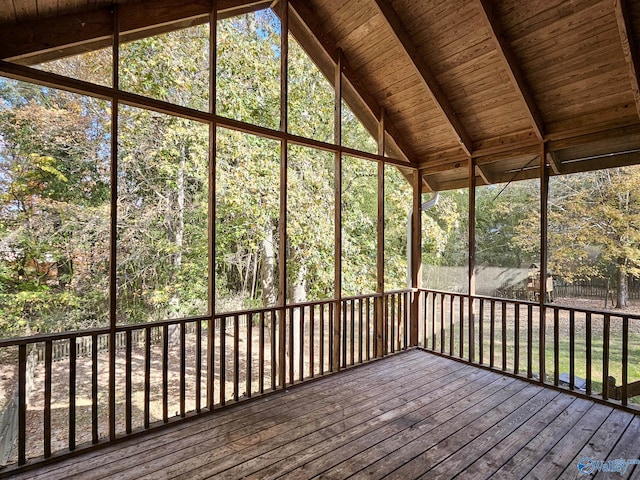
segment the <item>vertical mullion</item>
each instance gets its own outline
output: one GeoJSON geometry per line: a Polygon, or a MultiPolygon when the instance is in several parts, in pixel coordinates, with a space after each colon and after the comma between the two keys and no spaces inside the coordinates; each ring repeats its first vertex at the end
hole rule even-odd
{"type": "Polygon", "coordinates": [[[44,412],[43,416],[44,420],[43,430],[44,450],[44,457],[48,459],[51,455],[51,415],[52,365],[52,341],[50,340],[45,342],[45,360],[44,391],[44,412]]]}
{"type": "Polygon", "coordinates": [[[71,337],[69,340],[69,405],[69,422],[68,447],[70,451],[75,450],[76,442],[76,387],[77,345],[77,341],[76,337],[71,337]]]}

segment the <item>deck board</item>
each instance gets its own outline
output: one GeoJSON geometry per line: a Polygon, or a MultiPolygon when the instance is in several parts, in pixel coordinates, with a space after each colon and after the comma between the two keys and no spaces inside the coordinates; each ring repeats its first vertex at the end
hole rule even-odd
{"type": "MultiPolygon", "coordinates": [[[[600,460],[620,458],[636,459],[640,450],[640,417],[627,412],[418,350],[412,350],[275,394],[204,416],[50,465],[18,474],[15,478],[149,479],[170,478],[198,479],[215,478],[292,478],[473,478],[577,478],[577,461],[585,456],[600,460]]],[[[632,465],[623,476],[616,474],[615,478],[633,478],[640,470],[632,465]]],[[[614,478],[602,473],[596,478],[614,478]]]]}

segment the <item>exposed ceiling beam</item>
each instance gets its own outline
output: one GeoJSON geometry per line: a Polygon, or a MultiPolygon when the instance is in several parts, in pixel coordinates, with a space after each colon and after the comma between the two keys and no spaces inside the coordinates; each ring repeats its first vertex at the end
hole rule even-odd
{"type": "Polygon", "coordinates": [[[387,0],[374,0],[377,6],[379,11],[403,49],[404,49],[427,89],[434,103],[446,120],[466,154],[470,157],[473,150],[473,143],[470,136],[462,124],[430,69],[419,53],[410,36],[403,26],[401,21],[396,12],[387,0]]]}
{"type": "Polygon", "coordinates": [[[635,43],[632,26],[629,19],[628,11],[625,0],[614,0],[615,14],[618,28],[621,40],[622,48],[629,71],[629,76],[638,115],[640,116],[640,88],[639,84],[640,72],[640,64],[638,58],[638,54],[635,43]]]}
{"type": "MultiPolygon", "coordinates": [[[[109,47],[111,43],[110,38],[113,32],[113,9],[112,7],[66,15],[51,19],[38,20],[17,25],[5,25],[0,31],[0,59],[27,65],[32,65],[88,51],[109,47]]],[[[208,22],[211,10],[211,0],[191,0],[187,2],[176,0],[151,0],[143,3],[121,4],[118,8],[122,41],[130,41],[208,22]]],[[[218,0],[216,4],[218,9],[218,19],[241,14],[269,7],[270,2],[265,0],[218,0]]]]}
{"type": "MultiPolygon", "coordinates": [[[[324,52],[335,64],[338,54],[338,49],[333,40],[326,35],[306,0],[290,0],[290,6],[295,14],[290,17],[290,28],[294,27],[294,18],[297,17],[304,25],[324,52]]],[[[368,111],[367,115],[377,119],[381,106],[367,88],[364,81],[349,68],[347,60],[344,62],[343,75],[349,86],[345,85],[345,97],[349,90],[355,92],[368,111]]],[[[415,164],[415,155],[412,148],[404,139],[403,135],[388,122],[386,122],[385,129],[401,151],[403,157],[415,164]]],[[[315,61],[319,64],[315,57],[319,56],[322,52],[315,52],[307,50],[315,61]]],[[[376,129],[368,130],[374,137],[378,134],[376,129]]],[[[354,104],[350,104],[350,108],[354,109],[354,104]]],[[[302,45],[306,50],[308,45],[302,45]]],[[[353,111],[358,116],[359,111],[353,111]]]]}
{"type": "Polygon", "coordinates": [[[492,37],[496,45],[496,50],[505,65],[509,77],[517,93],[525,105],[527,115],[531,121],[536,135],[541,142],[544,138],[544,125],[541,113],[538,108],[528,83],[518,64],[517,60],[498,19],[494,13],[489,0],[478,0],[484,21],[488,27],[492,37]]]}

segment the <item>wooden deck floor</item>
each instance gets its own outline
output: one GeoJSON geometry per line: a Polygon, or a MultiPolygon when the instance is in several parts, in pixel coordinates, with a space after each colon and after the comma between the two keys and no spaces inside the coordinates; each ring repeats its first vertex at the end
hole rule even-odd
{"type": "MultiPolygon", "coordinates": [[[[15,478],[76,479],[245,478],[257,479],[278,478],[421,478],[500,479],[523,478],[578,478],[577,461],[584,457],[605,461],[640,458],[640,417],[583,399],[419,351],[413,350],[256,401],[203,417],[49,466],[21,474],[15,478]]],[[[625,474],[609,473],[595,478],[640,478],[640,466],[630,465],[625,474]]]]}

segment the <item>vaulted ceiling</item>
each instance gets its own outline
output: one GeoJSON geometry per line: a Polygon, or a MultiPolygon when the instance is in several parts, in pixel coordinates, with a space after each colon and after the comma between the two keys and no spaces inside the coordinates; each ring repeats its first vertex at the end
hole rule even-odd
{"type": "MultiPolygon", "coordinates": [[[[390,141],[387,153],[422,169],[425,191],[468,186],[468,158],[474,157],[477,184],[493,183],[538,176],[542,152],[553,174],[640,163],[640,63],[636,46],[640,41],[640,0],[310,0],[291,0],[290,29],[330,80],[338,57],[342,57],[345,84],[344,97],[369,130],[376,133],[381,116],[390,141]]],[[[212,3],[208,0],[147,2],[127,0],[0,0],[0,59],[27,64],[87,49],[108,45],[113,26],[112,4],[119,3],[120,27],[125,40],[206,21],[212,3]]],[[[267,1],[220,0],[215,3],[221,17],[276,5],[267,1]]]]}

